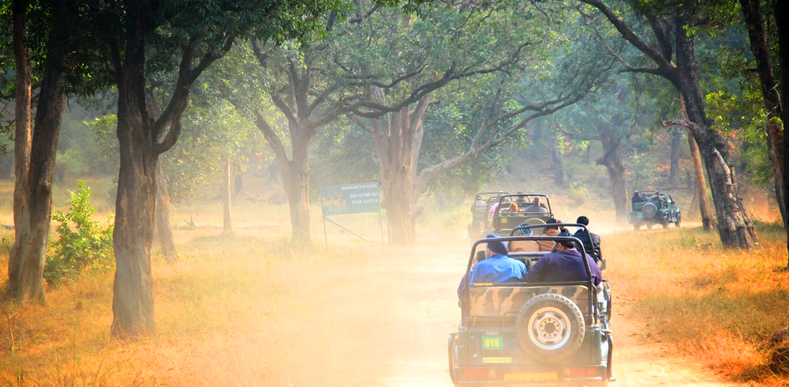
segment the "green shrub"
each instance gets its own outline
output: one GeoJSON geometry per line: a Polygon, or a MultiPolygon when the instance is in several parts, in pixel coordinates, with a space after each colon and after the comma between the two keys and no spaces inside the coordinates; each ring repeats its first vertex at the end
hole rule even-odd
{"type": "Polygon", "coordinates": [[[51,244],[44,272],[44,278],[51,284],[55,284],[64,280],[76,280],[82,272],[89,270],[104,270],[112,267],[112,238],[113,222],[110,218],[105,226],[101,226],[98,221],[92,219],[95,209],[90,205],[91,191],[84,181],[79,180],[77,192],[70,192],[70,208],[68,214],[58,210],[52,218],[59,223],[56,229],[59,235],[59,239],[51,244]]]}

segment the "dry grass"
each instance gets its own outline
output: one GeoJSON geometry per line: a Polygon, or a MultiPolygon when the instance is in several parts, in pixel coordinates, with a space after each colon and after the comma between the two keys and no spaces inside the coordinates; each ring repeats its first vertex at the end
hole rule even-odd
{"type": "Polygon", "coordinates": [[[780,269],[787,266],[786,249],[781,226],[762,223],[759,228],[761,240],[758,250],[748,251],[722,248],[716,233],[705,233],[699,228],[676,231],[627,232],[606,237],[604,242],[610,269],[607,274],[616,284],[616,299],[622,301],[631,302],[645,329],[644,335],[672,344],[674,348],[696,358],[713,370],[735,380],[761,381],[765,386],[787,386],[787,379],[776,377],[766,368],[766,343],[772,334],[789,324],[789,272],[780,269]]]}

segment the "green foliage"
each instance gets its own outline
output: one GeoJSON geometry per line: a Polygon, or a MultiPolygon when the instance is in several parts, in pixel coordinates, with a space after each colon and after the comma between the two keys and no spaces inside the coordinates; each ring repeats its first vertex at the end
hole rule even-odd
{"type": "Polygon", "coordinates": [[[49,284],[55,284],[65,280],[76,280],[80,274],[88,270],[106,270],[112,267],[112,237],[113,223],[111,218],[105,226],[101,226],[98,221],[92,219],[95,209],[90,205],[91,189],[81,179],[78,184],[78,192],[71,192],[70,209],[68,213],[58,211],[52,218],[59,223],[56,229],[59,235],[59,239],[51,244],[52,250],[48,256],[44,272],[44,277],[49,284]]]}

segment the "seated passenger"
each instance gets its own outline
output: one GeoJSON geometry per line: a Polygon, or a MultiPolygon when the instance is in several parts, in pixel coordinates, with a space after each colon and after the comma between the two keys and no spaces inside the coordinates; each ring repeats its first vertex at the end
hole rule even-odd
{"type": "MultiPolygon", "coordinates": [[[[528,204],[525,196],[518,196],[516,200],[515,201],[518,205],[520,207],[524,207],[528,204]]],[[[523,194],[522,192],[518,192],[517,194],[523,194]]]]}
{"type": "MultiPolygon", "coordinates": [[[[521,240],[517,241],[511,241],[510,243],[509,250],[512,252],[533,252],[540,251],[539,246],[536,241],[532,240],[521,240]]],[[[533,229],[531,228],[524,229],[518,228],[518,235],[529,236],[533,236],[533,229]]],[[[526,225],[523,223],[517,226],[520,227],[526,225]]]]}
{"type": "Polygon", "coordinates": [[[533,213],[546,214],[548,213],[548,209],[544,207],[544,206],[541,202],[541,197],[535,197],[531,205],[527,207],[523,210],[525,213],[533,213]]]}
{"type": "MultiPolygon", "coordinates": [[[[486,258],[486,254],[482,251],[478,251],[472,259],[471,268],[472,274],[474,268],[478,263],[486,258]]],[[[460,299],[463,291],[465,287],[466,279],[466,274],[464,274],[457,289],[458,298],[460,299]]]]}
{"type": "MultiPolygon", "coordinates": [[[[550,218],[546,223],[548,225],[545,229],[544,236],[555,236],[560,233],[559,226],[555,225],[558,223],[561,223],[561,221],[554,218],[550,218]]],[[[542,240],[537,242],[539,246],[539,251],[552,251],[554,247],[554,242],[550,240],[542,240]]]]}
{"type": "MultiPolygon", "coordinates": [[[[600,266],[602,266],[602,255],[600,246],[601,244],[601,239],[599,235],[588,231],[588,229],[579,228],[573,235],[581,241],[585,251],[594,258],[595,262],[600,266]]],[[[582,215],[578,217],[576,223],[582,224],[588,227],[589,221],[588,217],[582,215]]]]}
{"type": "Polygon", "coordinates": [[[518,212],[518,206],[515,202],[511,202],[509,205],[508,209],[504,210],[507,212],[514,213],[514,212],[518,212]]]}
{"type": "MultiPolygon", "coordinates": [[[[493,283],[514,282],[523,280],[524,276],[527,272],[525,264],[520,261],[506,256],[509,252],[505,244],[501,240],[487,243],[486,250],[486,259],[477,264],[471,274],[470,281],[473,287],[473,283],[493,283]]],[[[497,238],[498,236],[490,233],[486,238],[497,238]]]]}
{"type": "MultiPolygon", "coordinates": [[[[570,240],[556,242],[553,252],[542,257],[534,264],[524,278],[524,281],[529,283],[554,282],[584,281],[588,279],[585,267],[580,252],[576,250],[574,242],[570,240]]],[[[594,261],[592,257],[587,254],[585,258],[587,261],[592,274],[592,283],[596,286],[600,284],[602,277],[600,269],[594,261]]],[[[570,237],[569,232],[563,231],[557,235],[570,237]]]]}

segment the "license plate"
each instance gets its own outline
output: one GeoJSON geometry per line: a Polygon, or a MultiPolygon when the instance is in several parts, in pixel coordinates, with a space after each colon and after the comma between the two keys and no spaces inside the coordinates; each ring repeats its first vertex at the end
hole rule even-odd
{"type": "Polygon", "coordinates": [[[496,349],[503,349],[503,336],[482,336],[482,345],[483,349],[489,350],[496,349]]]}
{"type": "Polygon", "coordinates": [[[508,373],[504,375],[504,380],[507,381],[554,381],[558,379],[558,374],[555,372],[542,372],[540,373],[508,373]]]}

